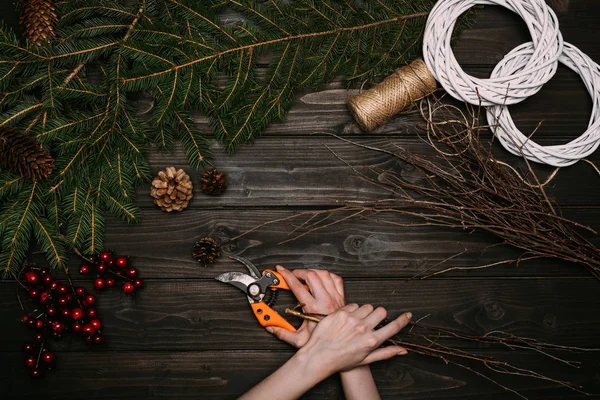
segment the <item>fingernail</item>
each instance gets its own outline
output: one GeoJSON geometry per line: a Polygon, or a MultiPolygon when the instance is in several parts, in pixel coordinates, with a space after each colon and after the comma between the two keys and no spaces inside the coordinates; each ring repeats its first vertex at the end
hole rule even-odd
{"type": "Polygon", "coordinates": [[[412,314],[413,313],[409,312],[407,313],[406,314],[406,315],[408,319],[412,319],[412,314]]]}
{"type": "Polygon", "coordinates": [[[275,333],[274,332],[274,329],[271,327],[267,327],[266,330],[268,332],[271,334],[275,333]]]}
{"type": "Polygon", "coordinates": [[[279,271],[279,272],[283,270],[285,270],[285,268],[283,266],[279,265],[276,266],[277,271],[279,271]]]}
{"type": "Polygon", "coordinates": [[[407,353],[407,351],[403,349],[404,350],[400,350],[398,353],[399,356],[406,355],[407,353]]]}

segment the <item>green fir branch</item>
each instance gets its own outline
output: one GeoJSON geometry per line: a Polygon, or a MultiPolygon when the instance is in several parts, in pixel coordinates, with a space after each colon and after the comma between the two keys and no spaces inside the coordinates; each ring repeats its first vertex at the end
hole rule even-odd
{"type": "Polygon", "coordinates": [[[252,143],[269,124],[283,120],[299,89],[318,89],[338,76],[362,82],[387,74],[418,56],[427,15],[436,0],[292,0],[251,1],[241,0],[141,0],[132,7],[110,0],[72,0],[59,3],[58,37],[48,46],[29,46],[4,25],[0,26],[0,126],[14,126],[39,141],[55,158],[55,169],[49,181],[37,182],[0,170],[0,266],[7,275],[22,264],[30,247],[38,246],[53,267],[64,265],[66,248],[75,247],[86,253],[98,252],[103,246],[105,211],[133,224],[139,220],[139,210],[135,203],[135,186],[149,181],[152,175],[145,157],[152,146],[170,151],[176,141],[182,141],[190,166],[201,169],[210,165],[209,133],[221,140],[226,150],[233,153],[241,144],[252,143]],[[136,114],[136,99],[140,93],[152,96],[154,105],[148,118],[136,114]],[[190,116],[200,113],[209,119],[213,132],[202,132],[190,116]],[[269,64],[266,73],[258,73],[265,62],[269,64]]]}

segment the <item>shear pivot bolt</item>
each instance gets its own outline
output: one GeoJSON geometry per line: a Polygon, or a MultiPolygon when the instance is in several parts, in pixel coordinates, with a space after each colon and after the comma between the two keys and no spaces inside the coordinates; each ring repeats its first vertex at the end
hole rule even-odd
{"type": "Polygon", "coordinates": [[[254,284],[250,286],[249,285],[248,291],[251,296],[256,296],[260,294],[260,288],[258,285],[254,284]]]}

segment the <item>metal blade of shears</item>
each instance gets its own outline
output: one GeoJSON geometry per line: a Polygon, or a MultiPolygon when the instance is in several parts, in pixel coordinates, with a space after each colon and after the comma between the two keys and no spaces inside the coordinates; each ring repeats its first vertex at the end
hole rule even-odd
{"type": "Polygon", "coordinates": [[[233,255],[229,257],[241,263],[246,266],[246,267],[249,271],[251,276],[258,280],[261,276],[261,274],[256,266],[250,261],[242,257],[234,255],[233,255]]]}
{"type": "Polygon", "coordinates": [[[254,278],[246,274],[238,272],[228,272],[220,275],[215,278],[216,280],[233,285],[241,290],[247,295],[248,286],[255,282],[254,278]]]}

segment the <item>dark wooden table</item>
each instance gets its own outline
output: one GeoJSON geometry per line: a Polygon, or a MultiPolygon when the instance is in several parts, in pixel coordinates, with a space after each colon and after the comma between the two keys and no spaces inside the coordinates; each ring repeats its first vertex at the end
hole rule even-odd
{"type": "MultiPolygon", "coordinates": [[[[140,225],[128,226],[110,217],[107,226],[106,247],[131,256],[145,279],[145,289],[133,298],[113,291],[99,293],[99,307],[104,323],[105,345],[90,349],[77,338],[56,342],[59,369],[40,381],[30,380],[23,365],[22,343],[29,334],[20,323],[15,282],[0,282],[0,398],[113,399],[233,399],[256,384],[290,357],[294,350],[259,328],[242,293],[213,279],[220,272],[244,269],[224,256],[214,267],[202,268],[191,258],[192,243],[206,235],[226,240],[262,223],[308,209],[324,209],[335,205],[336,200],[374,199],[385,195],[351,177],[350,170],[332,155],[326,144],[356,166],[390,166],[386,156],[368,152],[312,132],[323,131],[342,133],[366,144],[394,143],[427,151],[415,136],[416,115],[403,115],[369,136],[359,132],[346,109],[347,92],[335,83],[322,92],[300,94],[285,124],[272,126],[254,145],[245,147],[233,156],[226,156],[214,140],[215,165],[227,173],[230,189],[220,198],[205,197],[197,189],[191,206],[182,213],[166,214],[153,207],[145,186],[138,189],[138,202],[142,208],[140,225]]],[[[319,264],[345,278],[349,301],[379,304],[383,299],[392,316],[410,309],[417,319],[429,314],[428,323],[478,334],[493,330],[503,330],[549,342],[578,346],[597,346],[600,333],[600,283],[589,277],[580,266],[553,261],[540,261],[441,276],[434,279],[405,281],[410,277],[469,247],[473,251],[453,259],[451,265],[479,265],[516,256],[515,250],[500,247],[478,252],[496,239],[484,235],[439,228],[396,228],[366,221],[350,221],[286,244],[278,245],[292,228],[291,223],[269,225],[225,246],[225,254],[240,254],[264,268],[280,262],[290,268],[308,268],[319,264]]],[[[384,399],[516,398],[477,376],[434,359],[411,355],[373,365],[373,372],[384,399]]],[[[510,109],[519,127],[528,133],[543,119],[543,126],[534,137],[541,143],[562,143],[581,134],[587,125],[592,103],[577,75],[563,67],[536,97],[510,109]]],[[[492,6],[478,11],[473,27],[463,34],[454,50],[468,72],[484,77],[507,51],[529,38],[524,23],[510,13],[492,6]]],[[[600,177],[588,164],[581,163],[563,170],[548,190],[562,207],[565,216],[598,229],[600,225],[600,177]]],[[[564,37],[600,63],[600,2],[596,0],[554,0],[564,37]]],[[[599,393],[600,361],[598,353],[574,353],[572,357],[586,362],[581,370],[559,368],[530,353],[515,353],[478,346],[478,351],[581,383],[599,393]]],[[[513,378],[504,381],[532,399],[583,397],[548,382],[513,378]]],[[[342,398],[339,380],[334,377],[317,386],[305,397],[311,399],[342,398]]],[[[181,147],[173,154],[151,154],[151,164],[155,171],[170,165],[185,167],[185,157],[181,147]]],[[[2,18],[14,25],[12,4],[0,5],[2,18]]],[[[495,154],[508,162],[518,161],[498,147],[495,154]]],[[[292,304],[292,297],[283,297],[278,304],[292,304]]],[[[600,163],[600,151],[589,159],[600,163]]],[[[542,174],[549,174],[550,168],[540,168],[542,174]]]]}

